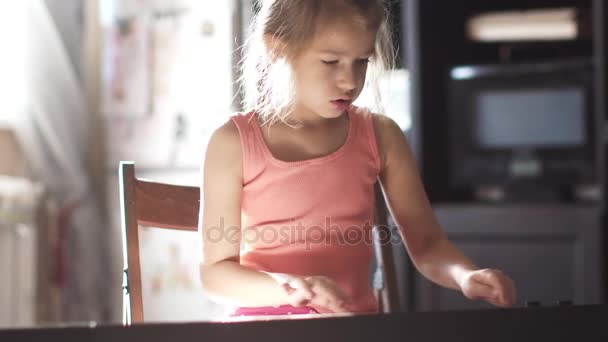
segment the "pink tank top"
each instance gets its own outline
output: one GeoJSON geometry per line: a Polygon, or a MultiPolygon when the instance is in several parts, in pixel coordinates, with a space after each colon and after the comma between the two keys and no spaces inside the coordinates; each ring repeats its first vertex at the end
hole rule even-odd
{"type": "MultiPolygon", "coordinates": [[[[240,260],[242,265],[261,271],[294,274],[306,276],[323,275],[332,278],[352,300],[351,312],[378,312],[378,305],[370,284],[370,269],[373,253],[371,228],[373,223],[374,197],[374,186],[380,170],[380,162],[371,114],[365,110],[353,107],[348,111],[349,121],[349,131],[344,144],[333,153],[320,157],[294,162],[283,161],[274,157],[268,148],[253,113],[235,115],[231,118],[238,129],[241,138],[243,162],[242,220],[242,236],[244,247],[240,260]]],[[[239,308],[235,314],[261,313],[268,314],[283,314],[287,312],[298,312],[303,310],[282,305],[280,308],[239,308]]],[[[311,306],[306,313],[314,312],[325,313],[332,312],[322,307],[311,306]]]]}

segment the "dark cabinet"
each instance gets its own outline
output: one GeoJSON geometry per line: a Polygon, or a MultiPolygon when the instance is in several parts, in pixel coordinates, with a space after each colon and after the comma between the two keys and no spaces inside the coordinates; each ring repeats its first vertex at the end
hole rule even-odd
{"type": "MultiPolygon", "coordinates": [[[[580,206],[516,206],[443,205],[435,207],[435,212],[450,240],[481,267],[499,268],[513,278],[518,292],[518,306],[523,305],[525,301],[537,301],[546,306],[557,305],[557,301],[570,301],[574,304],[596,304],[602,302],[602,271],[605,265],[602,255],[601,230],[599,223],[600,208],[580,206]]],[[[492,305],[479,301],[470,301],[459,292],[438,287],[421,276],[416,276],[416,311],[488,308],[492,305]]]]}
{"type": "MultiPolygon", "coordinates": [[[[410,103],[412,126],[408,139],[416,154],[423,182],[438,219],[452,242],[481,266],[499,268],[514,278],[518,289],[519,306],[525,301],[538,301],[545,305],[555,305],[556,301],[566,300],[576,304],[606,303],[608,292],[608,224],[606,206],[608,154],[606,131],[608,116],[606,101],[608,78],[608,5],[602,0],[583,0],[533,1],[523,0],[469,1],[450,4],[437,0],[402,0],[403,59],[410,76],[410,103]],[[588,185],[597,190],[597,195],[591,200],[576,197],[577,187],[564,189],[556,186],[550,190],[560,194],[553,198],[535,197],[535,182],[530,188],[522,187],[528,198],[485,204],[474,186],[455,186],[450,180],[450,137],[448,71],[456,65],[536,62],[548,58],[584,57],[594,62],[592,75],[594,100],[591,107],[592,145],[594,178],[588,185]],[[500,10],[524,10],[544,7],[574,7],[590,14],[590,35],[572,41],[532,42],[519,44],[485,43],[473,42],[465,38],[465,20],[474,14],[500,10]],[[504,61],[504,49],[517,48],[519,52],[514,61],[504,61]],[[538,56],[539,50],[547,55],[538,56]]],[[[409,263],[409,267],[399,268],[399,279],[404,279],[400,291],[408,310],[440,310],[488,308],[489,304],[469,301],[456,291],[439,288],[422,277],[409,263]]],[[[547,129],[551,129],[552,122],[547,122],[547,129]]]]}

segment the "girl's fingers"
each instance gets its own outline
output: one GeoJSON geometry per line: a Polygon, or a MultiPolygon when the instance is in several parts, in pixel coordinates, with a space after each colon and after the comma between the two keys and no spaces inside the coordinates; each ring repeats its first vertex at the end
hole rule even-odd
{"type": "Polygon", "coordinates": [[[515,289],[511,280],[507,277],[502,275],[502,273],[498,271],[482,273],[475,277],[474,278],[472,283],[476,285],[475,292],[480,292],[480,297],[497,306],[506,307],[515,304],[515,289]]]}
{"type": "Polygon", "coordinates": [[[496,296],[495,289],[491,286],[485,283],[476,280],[472,280],[469,285],[470,287],[468,291],[472,297],[469,299],[477,300],[475,299],[493,300],[496,296]]]}
{"type": "Polygon", "coordinates": [[[346,307],[345,302],[330,294],[325,294],[324,297],[319,298],[322,300],[321,306],[322,306],[336,313],[346,312],[348,311],[346,307]]]}
{"type": "Polygon", "coordinates": [[[310,303],[310,300],[302,297],[298,297],[300,298],[294,298],[292,305],[297,306],[295,307],[306,306],[310,303]]]}
{"type": "Polygon", "coordinates": [[[503,288],[501,281],[499,277],[496,273],[490,272],[483,274],[483,279],[481,279],[481,281],[497,289],[502,288],[503,288]]]}
{"type": "Polygon", "coordinates": [[[497,292],[497,296],[502,306],[508,306],[514,304],[515,300],[515,289],[513,284],[511,280],[507,277],[502,275],[502,273],[498,271],[489,273],[483,278],[487,283],[495,288],[497,292]]]}
{"type": "Polygon", "coordinates": [[[292,287],[287,283],[286,283],[281,284],[281,285],[288,295],[292,295],[296,290],[296,289],[292,287]]]}
{"type": "Polygon", "coordinates": [[[314,297],[314,293],[311,288],[310,284],[304,280],[300,278],[298,278],[291,280],[287,285],[294,289],[295,289],[300,292],[301,292],[304,298],[311,299],[314,297]]]}
{"type": "Polygon", "coordinates": [[[329,284],[324,284],[328,286],[320,286],[315,289],[316,294],[320,301],[322,301],[321,305],[334,312],[348,312],[347,306],[349,303],[349,301],[344,293],[342,293],[339,289],[329,286],[329,284]]]}
{"type": "Polygon", "coordinates": [[[328,307],[326,307],[335,313],[341,313],[350,311],[346,308],[346,306],[345,305],[337,303],[333,303],[329,304],[328,307]]]}
{"type": "Polygon", "coordinates": [[[299,278],[294,278],[287,282],[282,284],[283,288],[290,297],[289,301],[291,305],[298,306],[305,306],[309,304],[312,299],[315,295],[312,291],[310,285],[305,281],[299,278]]]}

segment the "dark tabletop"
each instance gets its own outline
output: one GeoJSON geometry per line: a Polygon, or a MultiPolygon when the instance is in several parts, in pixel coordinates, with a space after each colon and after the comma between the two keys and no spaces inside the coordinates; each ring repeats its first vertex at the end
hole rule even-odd
{"type": "Polygon", "coordinates": [[[515,342],[536,341],[559,341],[608,341],[608,305],[589,306],[562,306],[462,311],[422,312],[344,317],[217,323],[210,322],[198,323],[145,324],[126,327],[115,325],[88,325],[0,331],[0,342],[41,341],[76,341],[80,342],[97,341],[127,342],[142,341],[148,342],[231,341],[247,342],[252,341],[320,342],[325,341],[379,341],[449,342],[504,341],[515,342]]]}

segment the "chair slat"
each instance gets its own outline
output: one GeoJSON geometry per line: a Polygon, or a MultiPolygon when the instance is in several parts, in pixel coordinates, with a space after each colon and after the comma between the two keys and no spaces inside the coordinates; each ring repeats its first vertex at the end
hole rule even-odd
{"type": "Polygon", "coordinates": [[[199,213],[200,191],[198,187],[172,185],[141,180],[137,180],[136,186],[137,198],[137,215],[139,224],[145,226],[193,231],[197,231],[199,213]]]}

